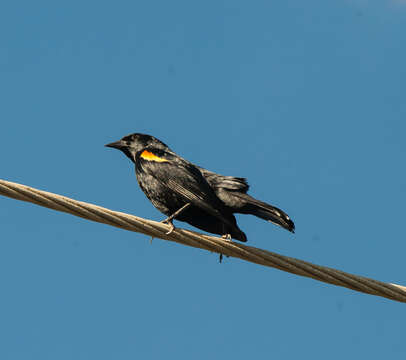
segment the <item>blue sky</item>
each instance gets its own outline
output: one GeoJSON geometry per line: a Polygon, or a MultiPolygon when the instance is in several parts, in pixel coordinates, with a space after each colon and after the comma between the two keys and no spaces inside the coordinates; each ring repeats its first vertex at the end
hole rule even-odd
{"type": "MultiPolygon", "coordinates": [[[[156,135],[181,155],[202,166],[224,174],[247,177],[251,185],[250,194],[282,208],[296,221],[296,235],[251,216],[238,216],[239,226],[248,234],[248,244],[380,280],[406,285],[404,225],[406,134],[406,3],[402,1],[284,1],[170,1],[139,2],[73,1],[62,4],[52,1],[3,1],[0,6],[0,98],[2,178],[155,220],[162,219],[138,187],[132,166],[126,157],[102,146],[134,131],[156,135]]],[[[404,344],[405,305],[229,258],[219,265],[218,255],[149,238],[21,202],[0,197],[0,359],[157,359],[175,356],[180,359],[271,358],[278,359],[401,358],[406,355],[404,344]]]]}

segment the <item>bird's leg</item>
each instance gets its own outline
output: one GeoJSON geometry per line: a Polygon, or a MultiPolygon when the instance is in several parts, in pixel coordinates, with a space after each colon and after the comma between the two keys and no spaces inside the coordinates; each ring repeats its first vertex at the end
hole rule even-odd
{"type": "Polygon", "coordinates": [[[173,224],[173,219],[174,219],[192,204],[190,203],[186,203],[186,204],[176,211],[171,215],[167,218],[160,222],[168,224],[170,226],[170,230],[165,234],[167,235],[171,234],[175,228],[175,227],[173,224]]]}
{"type": "Polygon", "coordinates": [[[180,214],[192,204],[190,203],[186,203],[186,204],[176,211],[171,215],[167,218],[164,220],[160,222],[164,223],[168,223],[171,222],[174,218],[180,214]]]}

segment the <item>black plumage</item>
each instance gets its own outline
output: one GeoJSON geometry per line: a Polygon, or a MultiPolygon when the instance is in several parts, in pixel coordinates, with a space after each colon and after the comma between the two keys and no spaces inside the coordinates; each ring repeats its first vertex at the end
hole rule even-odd
{"type": "Polygon", "coordinates": [[[165,144],[153,136],[135,133],[124,137],[119,141],[105,145],[121,150],[135,165],[137,180],[142,190],[157,209],[169,217],[168,222],[172,224],[172,216],[175,212],[177,220],[184,221],[204,231],[231,237],[237,240],[246,241],[246,236],[239,228],[233,213],[252,214],[281,226],[294,233],[294,224],[287,214],[275,207],[255,199],[247,194],[249,186],[244,178],[233,177],[220,175],[197,166],[177,155],[165,144]]]}
{"type": "Polygon", "coordinates": [[[199,168],[202,173],[219,198],[232,213],[251,214],[271,222],[284,228],[291,232],[294,232],[295,226],[293,222],[285,212],[276,207],[256,199],[247,194],[249,186],[245,178],[226,176],[220,175],[202,168],[199,168]]]}

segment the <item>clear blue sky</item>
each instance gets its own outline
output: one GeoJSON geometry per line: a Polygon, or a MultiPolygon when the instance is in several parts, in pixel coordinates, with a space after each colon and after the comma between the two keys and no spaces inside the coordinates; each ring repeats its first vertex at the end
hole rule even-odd
{"type": "MultiPolygon", "coordinates": [[[[129,159],[103,145],[134,131],[156,135],[184,157],[216,172],[249,178],[251,195],[281,207],[295,220],[298,232],[294,235],[252,216],[237,217],[251,245],[385,281],[406,285],[405,253],[406,147],[406,1],[396,1],[186,1],[5,1],[0,4],[0,120],[1,178],[156,220],[162,219],[138,187],[129,159]]],[[[405,358],[406,305],[359,293],[233,259],[218,263],[218,255],[155,239],[151,245],[146,237],[0,196],[0,359],[5,360],[34,359],[228,359],[266,358],[281,359],[405,358]]]]}

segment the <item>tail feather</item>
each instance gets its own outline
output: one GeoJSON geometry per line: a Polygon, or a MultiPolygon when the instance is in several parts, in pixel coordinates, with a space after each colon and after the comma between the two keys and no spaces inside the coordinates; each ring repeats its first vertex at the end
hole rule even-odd
{"type": "Polygon", "coordinates": [[[234,193],[234,195],[237,195],[240,199],[245,201],[244,207],[241,207],[239,212],[247,214],[251,214],[273,223],[284,228],[294,234],[295,228],[294,222],[290,218],[285,212],[278,208],[258,200],[248,195],[249,194],[234,193]]]}
{"type": "Polygon", "coordinates": [[[236,230],[238,231],[234,230],[230,233],[231,237],[242,242],[246,242],[247,240],[246,234],[242,231],[239,229],[236,230]]]}

